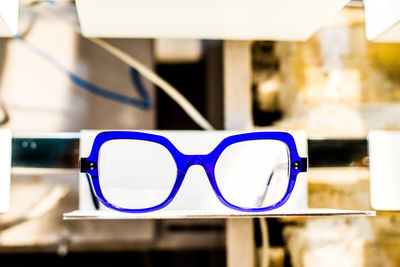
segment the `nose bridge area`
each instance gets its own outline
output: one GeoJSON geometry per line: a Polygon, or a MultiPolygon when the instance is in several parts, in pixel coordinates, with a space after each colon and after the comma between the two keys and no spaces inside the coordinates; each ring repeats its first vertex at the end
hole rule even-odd
{"type": "Polygon", "coordinates": [[[207,173],[206,163],[204,157],[204,155],[190,155],[191,158],[187,164],[186,164],[185,168],[186,172],[191,166],[199,165],[202,166],[205,172],[207,173]]]}
{"type": "Polygon", "coordinates": [[[200,165],[204,167],[205,167],[204,158],[203,160],[203,155],[195,155],[191,156],[192,158],[189,162],[186,167],[189,168],[191,166],[196,165],[200,165]]]}
{"type": "Polygon", "coordinates": [[[226,210],[226,208],[218,199],[212,187],[207,178],[207,174],[204,168],[203,164],[204,164],[203,160],[197,158],[193,158],[186,164],[185,168],[188,172],[185,172],[185,177],[182,183],[182,185],[174,200],[171,203],[166,209],[177,210],[181,211],[184,210],[188,210],[192,211],[194,210],[202,212],[208,212],[211,210],[226,210]]]}

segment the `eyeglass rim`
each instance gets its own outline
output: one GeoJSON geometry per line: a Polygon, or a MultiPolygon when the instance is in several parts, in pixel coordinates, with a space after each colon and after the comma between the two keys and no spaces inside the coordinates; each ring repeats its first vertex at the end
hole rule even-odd
{"type": "Polygon", "coordinates": [[[97,197],[103,205],[111,209],[122,212],[131,213],[141,213],[155,211],[163,208],[170,204],[176,195],[190,166],[194,165],[193,160],[198,160],[200,156],[202,161],[202,165],[206,172],[210,183],[214,192],[221,203],[227,207],[236,210],[244,212],[260,212],[272,210],[280,207],[287,202],[294,188],[298,173],[307,171],[307,158],[302,158],[299,156],[293,136],[289,132],[273,131],[265,131],[242,133],[229,136],[224,138],[210,153],[205,155],[187,155],[180,152],[172,143],[168,138],[157,134],[135,131],[102,131],[95,137],[90,154],[87,158],[81,158],[81,172],[89,174],[90,178],[91,184],[97,197]],[[107,200],[101,189],[98,172],[98,167],[99,153],[102,145],[106,142],[119,139],[138,140],[154,142],[159,144],[166,148],[170,153],[175,161],[177,168],[177,176],[173,187],[167,198],[160,204],[150,207],[138,209],[123,208],[116,205],[107,200]],[[287,190],[281,200],[274,204],[266,207],[256,208],[247,208],[234,205],[227,201],[221,193],[219,189],[215,178],[214,169],[219,157],[226,148],[233,144],[252,140],[277,140],[286,144],[290,155],[289,180],[287,190]]]}

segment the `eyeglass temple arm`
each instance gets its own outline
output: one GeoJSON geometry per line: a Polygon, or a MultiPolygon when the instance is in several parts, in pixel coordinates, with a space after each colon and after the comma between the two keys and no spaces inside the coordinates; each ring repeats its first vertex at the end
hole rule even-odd
{"type": "Polygon", "coordinates": [[[274,167],[269,176],[266,187],[262,195],[257,204],[258,204],[258,207],[262,207],[263,202],[264,203],[269,187],[270,183],[272,179],[272,178],[277,170],[283,167],[285,168],[287,167],[287,163],[281,163],[279,164],[278,164],[274,167]]]}
{"type": "Polygon", "coordinates": [[[91,183],[90,180],[90,175],[88,173],[84,173],[86,174],[87,181],[89,185],[89,188],[90,192],[93,205],[97,211],[98,209],[99,211],[100,206],[98,198],[96,196],[91,183]]]}
{"type": "Polygon", "coordinates": [[[93,205],[97,211],[100,207],[99,201],[95,194],[92,184],[90,180],[90,176],[87,172],[87,170],[93,170],[96,166],[93,165],[92,162],[88,162],[87,159],[88,158],[81,158],[80,161],[80,171],[81,173],[85,173],[86,179],[89,185],[89,188],[93,205]]]}
{"type": "MultiPolygon", "coordinates": [[[[265,200],[268,190],[270,184],[273,176],[274,176],[275,172],[276,171],[282,168],[286,168],[287,167],[287,163],[279,163],[281,164],[277,164],[273,169],[270,175],[269,176],[265,191],[264,192],[261,198],[259,199],[258,206],[261,207],[265,200]]],[[[301,168],[300,172],[306,172],[307,170],[307,158],[301,158],[301,168]]],[[[296,167],[298,163],[294,165],[295,167],[293,168],[298,168],[296,167]]]]}

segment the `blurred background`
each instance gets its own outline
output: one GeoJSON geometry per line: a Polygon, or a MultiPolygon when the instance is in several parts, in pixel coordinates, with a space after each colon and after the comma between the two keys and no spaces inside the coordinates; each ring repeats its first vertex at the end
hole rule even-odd
{"type": "MultiPolygon", "coordinates": [[[[367,137],[371,130],[400,131],[400,6],[393,0],[392,12],[381,11],[367,1],[327,1],[323,4],[310,0],[296,1],[284,0],[274,10],[272,1],[250,1],[241,17],[235,0],[211,4],[204,2],[204,9],[197,12],[208,16],[184,16],[175,4],[180,1],[166,1],[148,14],[146,4],[139,1],[114,1],[110,10],[105,1],[16,1],[2,0],[11,4],[1,6],[0,43],[0,126],[13,132],[10,211],[0,214],[0,266],[29,266],[46,263],[62,266],[114,266],[119,263],[137,266],[235,266],[227,253],[227,224],[225,219],[199,220],[63,220],[63,213],[78,209],[78,183],[79,131],[83,129],[121,129],[198,130],[202,129],[170,96],[143,76],[134,75],[128,65],[93,42],[91,37],[100,37],[135,58],[170,83],[217,129],[242,130],[264,129],[305,131],[308,137],[308,207],[313,208],[371,210],[369,163],[367,137]],[[111,99],[104,90],[115,92],[138,100],[133,104],[125,104],[111,99]],[[16,3],[18,7],[18,28],[6,25],[16,3]],[[389,21],[386,27],[375,29],[374,23],[389,21]],[[189,29],[172,26],[185,24],[186,19],[189,29]],[[176,15],[181,19],[174,24],[176,15]]],[[[379,211],[376,217],[331,217],[267,219],[269,236],[267,252],[269,266],[400,266],[400,216],[397,212],[379,211]]],[[[261,266],[257,254],[263,245],[259,220],[248,219],[251,224],[250,238],[255,252],[254,260],[248,265],[261,266]]],[[[392,1],[382,1],[381,6],[390,6],[392,1]]]]}

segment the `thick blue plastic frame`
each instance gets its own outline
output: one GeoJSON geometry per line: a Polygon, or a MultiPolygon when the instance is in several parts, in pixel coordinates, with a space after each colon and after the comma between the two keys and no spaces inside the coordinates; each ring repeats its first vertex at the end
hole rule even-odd
{"type": "Polygon", "coordinates": [[[89,174],[91,178],[91,183],[94,189],[96,195],[103,205],[111,209],[122,212],[133,213],[139,213],[155,211],[166,207],[175,197],[180,187],[189,168],[194,165],[201,165],[205,170],[210,183],[218,199],[226,206],[235,210],[246,212],[259,212],[271,210],[280,207],[287,202],[294,188],[298,173],[307,171],[307,159],[299,157],[293,136],[286,132],[254,132],[235,135],[227,137],[218,144],[213,151],[205,155],[187,155],[182,153],[165,137],[158,135],[149,133],[128,131],[106,131],[98,134],[94,141],[90,155],[86,158],[81,158],[81,172],[89,174]],[[128,139],[141,140],[158,143],[166,148],[170,153],[175,161],[177,169],[177,175],[175,183],[168,197],[160,204],[152,207],[140,209],[129,209],[119,207],[109,202],[104,196],[101,190],[98,173],[98,160],[100,148],[105,142],[118,139],[128,139]],[[228,202],[222,195],[215,180],[214,169],[217,161],[222,152],[229,146],[235,143],[252,140],[278,140],[286,144],[288,148],[290,157],[289,174],[289,181],[287,191],[281,200],[275,204],[267,207],[257,208],[245,208],[234,205],[228,202]]]}

